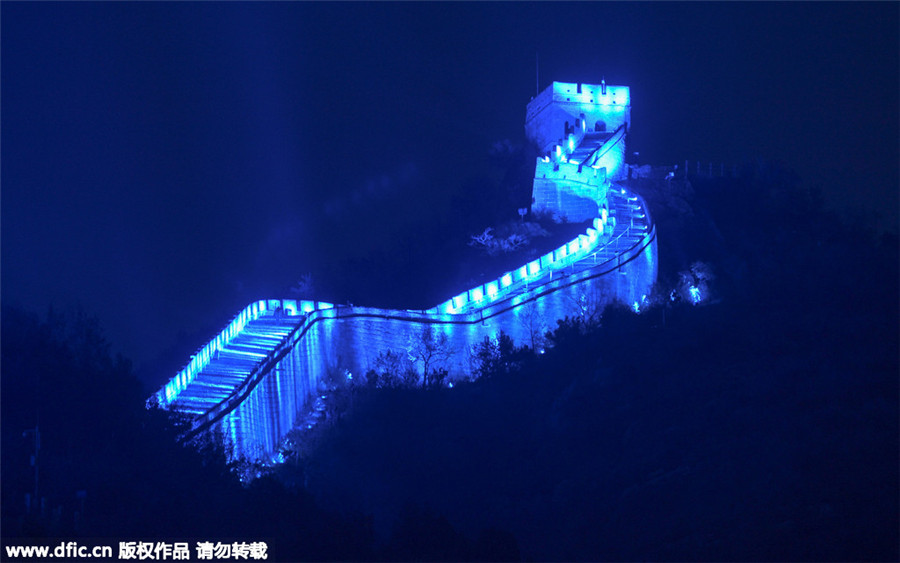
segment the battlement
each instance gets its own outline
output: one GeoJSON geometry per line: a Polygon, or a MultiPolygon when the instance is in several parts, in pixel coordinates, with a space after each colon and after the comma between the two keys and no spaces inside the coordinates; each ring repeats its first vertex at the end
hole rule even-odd
{"type": "Polygon", "coordinates": [[[585,105],[610,106],[625,106],[630,107],[630,90],[628,86],[615,86],[602,83],[598,85],[559,82],[553,82],[526,106],[526,123],[536,117],[544,108],[552,103],[585,105]]]}

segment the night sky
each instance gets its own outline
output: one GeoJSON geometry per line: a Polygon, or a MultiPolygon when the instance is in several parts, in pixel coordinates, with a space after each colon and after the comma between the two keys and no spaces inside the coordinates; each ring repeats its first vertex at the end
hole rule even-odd
{"type": "MultiPolygon", "coordinates": [[[[143,365],[172,347],[178,333],[210,335],[252,299],[282,297],[320,255],[322,233],[334,233],[346,208],[364,208],[385,192],[415,190],[422,205],[446,206],[448,191],[483,171],[491,144],[505,139],[522,143],[525,106],[535,93],[536,52],[541,90],[552,80],[630,85],[633,123],[630,147],[643,163],[674,164],[686,159],[737,164],[759,158],[783,160],[810,187],[820,186],[831,206],[859,216],[882,230],[898,231],[898,116],[900,3],[628,4],[582,3],[497,4],[117,3],[71,4],[2,2],[2,301],[36,310],[77,305],[99,317],[114,348],[143,365]]],[[[380,217],[363,227],[376,230],[403,217],[380,217]]],[[[369,236],[360,225],[345,225],[350,236],[369,236]]]]}

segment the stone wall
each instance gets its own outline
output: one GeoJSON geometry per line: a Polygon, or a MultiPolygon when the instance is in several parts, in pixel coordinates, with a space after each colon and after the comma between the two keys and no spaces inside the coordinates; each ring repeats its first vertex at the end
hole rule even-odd
{"type": "Polygon", "coordinates": [[[557,320],[586,314],[586,307],[600,307],[614,298],[626,303],[640,302],[655,281],[657,272],[655,231],[651,230],[632,248],[613,259],[573,275],[559,275],[553,280],[495,303],[476,312],[458,315],[339,306],[312,312],[294,335],[283,356],[254,382],[238,392],[230,405],[204,420],[197,428],[204,431],[213,429],[224,437],[233,458],[269,460],[276,458],[279,442],[310,409],[315,398],[326,390],[328,382],[336,377],[363,376],[381,352],[388,350],[407,355],[414,340],[421,339],[425,327],[446,334],[451,355],[448,360],[434,366],[448,369],[450,382],[467,378],[472,371],[472,346],[503,331],[520,344],[542,348],[545,332],[555,328],[557,320]]]}
{"type": "Polygon", "coordinates": [[[606,202],[607,183],[605,169],[596,169],[584,166],[579,173],[579,166],[568,163],[558,163],[538,159],[534,178],[532,210],[539,212],[548,212],[568,221],[575,222],[585,221],[599,216],[600,209],[606,202]]]}

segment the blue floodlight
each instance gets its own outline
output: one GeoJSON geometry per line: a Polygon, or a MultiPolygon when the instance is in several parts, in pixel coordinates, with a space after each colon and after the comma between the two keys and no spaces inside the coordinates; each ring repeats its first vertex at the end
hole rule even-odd
{"type": "Polygon", "coordinates": [[[693,304],[698,304],[701,299],[701,293],[699,287],[691,286],[689,290],[690,296],[693,304]]]}
{"type": "Polygon", "coordinates": [[[501,278],[501,283],[504,288],[508,287],[512,285],[513,281],[511,273],[505,273],[501,278]]]}
{"type": "Polygon", "coordinates": [[[498,283],[495,281],[486,284],[485,286],[487,294],[489,298],[493,298],[497,295],[499,290],[498,287],[498,283]]]}

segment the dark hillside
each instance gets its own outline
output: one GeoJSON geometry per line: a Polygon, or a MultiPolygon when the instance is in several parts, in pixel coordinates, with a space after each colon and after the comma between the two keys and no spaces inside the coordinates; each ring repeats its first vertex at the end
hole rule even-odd
{"type": "Polygon", "coordinates": [[[45,319],[19,309],[4,307],[2,313],[2,458],[2,537],[4,545],[59,545],[57,538],[117,546],[117,541],[267,541],[269,560],[280,561],[373,558],[371,527],[360,518],[341,518],[319,509],[307,493],[287,490],[273,479],[261,479],[244,489],[227,467],[222,453],[206,446],[198,451],[177,444],[177,426],[162,413],[145,409],[145,401],[150,391],[141,388],[126,360],[111,358],[99,324],[86,314],[65,315],[51,311],[45,319]],[[25,500],[35,492],[34,443],[34,426],[40,431],[37,471],[42,508],[25,500]]]}
{"type": "Polygon", "coordinates": [[[693,307],[683,303],[658,305],[641,315],[609,308],[599,327],[566,322],[552,336],[555,346],[542,357],[525,360],[516,374],[498,374],[450,391],[362,393],[354,410],[326,433],[304,471],[311,491],[328,505],[374,514],[376,530],[385,535],[408,503],[427,508],[470,536],[490,526],[513,533],[524,556],[540,559],[895,560],[898,556],[898,283],[896,238],[879,238],[824,212],[816,200],[780,175],[749,169],[745,178],[694,183],[676,197],[648,184],[642,192],[656,208],[664,281],[699,258],[715,271],[715,303],[693,307]]]}

